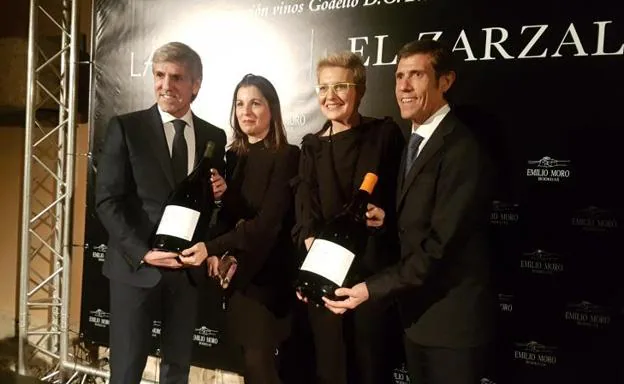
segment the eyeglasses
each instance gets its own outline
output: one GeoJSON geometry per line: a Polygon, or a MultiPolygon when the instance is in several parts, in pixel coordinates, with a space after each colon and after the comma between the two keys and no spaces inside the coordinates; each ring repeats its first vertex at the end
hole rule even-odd
{"type": "Polygon", "coordinates": [[[330,88],[336,94],[342,95],[346,94],[351,86],[356,86],[359,84],[344,82],[332,84],[319,84],[315,86],[316,93],[320,96],[324,96],[328,93],[330,88]]]}

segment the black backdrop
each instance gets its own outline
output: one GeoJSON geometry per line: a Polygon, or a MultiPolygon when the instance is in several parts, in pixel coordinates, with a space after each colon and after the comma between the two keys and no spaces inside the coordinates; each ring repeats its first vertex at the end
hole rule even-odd
{"type": "MultiPolygon", "coordinates": [[[[108,335],[108,309],[107,280],[101,276],[101,264],[106,252],[106,234],[94,213],[92,188],[97,167],[97,154],[110,116],[149,107],[154,101],[149,60],[153,49],[168,41],[183,41],[198,51],[204,63],[204,81],[193,109],[196,114],[231,133],[229,126],[230,101],[235,84],[245,73],[263,74],[275,84],[282,102],[290,142],[298,145],[303,134],[319,129],[322,122],[313,90],[315,61],[327,52],[350,49],[366,57],[368,69],[367,91],[360,110],[366,115],[390,115],[402,124],[393,95],[394,56],[399,47],[410,40],[430,36],[447,41],[461,59],[457,82],[449,96],[453,108],[489,145],[501,169],[499,187],[490,218],[495,235],[495,266],[500,305],[497,370],[491,375],[497,383],[623,383],[624,288],[619,275],[624,264],[620,222],[622,215],[621,157],[619,151],[623,125],[619,117],[624,81],[624,18],[617,1],[527,1],[510,3],[491,0],[371,0],[323,1],[131,0],[126,1],[96,0],[97,31],[90,145],[95,159],[89,168],[81,331],[85,340],[106,346],[108,335]]],[[[205,293],[195,337],[197,365],[239,371],[239,358],[223,331],[222,300],[217,288],[205,293]]],[[[396,383],[401,382],[399,369],[394,374],[396,383]]],[[[154,323],[154,336],[160,328],[154,323]]]]}

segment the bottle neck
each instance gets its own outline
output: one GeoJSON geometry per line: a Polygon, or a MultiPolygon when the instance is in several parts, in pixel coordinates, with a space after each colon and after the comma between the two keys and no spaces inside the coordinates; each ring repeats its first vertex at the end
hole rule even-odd
{"type": "Polygon", "coordinates": [[[347,207],[346,211],[355,218],[360,220],[364,220],[364,216],[367,210],[367,206],[370,199],[370,195],[366,190],[358,189],[355,193],[353,198],[347,207]]]}
{"type": "Polygon", "coordinates": [[[190,178],[205,177],[210,177],[211,170],[209,169],[213,168],[214,142],[210,141],[206,143],[206,147],[203,154],[200,158],[190,175],[190,178]]]}

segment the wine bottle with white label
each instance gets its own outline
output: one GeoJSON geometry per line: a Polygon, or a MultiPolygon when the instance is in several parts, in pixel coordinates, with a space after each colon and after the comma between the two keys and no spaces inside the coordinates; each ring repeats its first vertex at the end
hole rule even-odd
{"type": "Polygon", "coordinates": [[[360,187],[349,204],[337,215],[326,223],[326,224],[316,236],[300,268],[296,284],[297,291],[310,302],[318,307],[323,305],[322,296],[333,300],[338,299],[333,292],[343,285],[353,264],[355,258],[363,252],[367,242],[368,234],[365,215],[370,197],[377,181],[377,176],[372,173],[367,173],[360,187]]]}
{"type": "Polygon", "coordinates": [[[215,149],[215,143],[209,140],[202,158],[194,170],[183,180],[178,184],[165,205],[163,214],[157,226],[152,244],[152,249],[178,253],[190,247],[202,237],[207,222],[215,206],[215,201],[211,181],[211,168],[213,168],[215,149]]]}

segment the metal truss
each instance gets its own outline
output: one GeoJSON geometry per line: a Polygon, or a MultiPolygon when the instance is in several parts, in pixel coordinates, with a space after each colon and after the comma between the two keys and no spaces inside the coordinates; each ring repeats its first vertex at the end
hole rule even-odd
{"type": "Polygon", "coordinates": [[[35,360],[51,361],[54,369],[39,373],[40,378],[58,382],[63,367],[69,359],[68,330],[69,289],[72,249],[71,241],[75,143],[78,40],[78,0],[60,0],[54,1],[30,0],[28,52],[22,213],[20,254],[21,258],[20,272],[18,373],[26,375],[30,364],[35,360]],[[38,29],[46,22],[53,31],[54,39],[43,37],[38,29]]]}
{"type": "MultiPolygon", "coordinates": [[[[69,340],[69,307],[72,252],[72,215],[76,149],[77,105],[76,100],[79,40],[78,21],[78,0],[30,0],[24,156],[19,285],[18,374],[36,376],[44,381],[58,383],[96,383],[107,382],[110,375],[108,370],[100,369],[97,353],[69,340]],[[47,27],[45,36],[39,31],[45,22],[54,29],[52,40],[47,27]],[[46,368],[39,368],[42,360],[46,368]]],[[[94,13],[92,9],[92,37],[94,29],[94,13]]],[[[144,379],[141,383],[154,383],[144,379]]]]}

